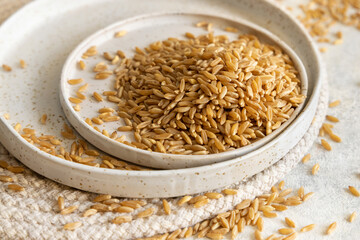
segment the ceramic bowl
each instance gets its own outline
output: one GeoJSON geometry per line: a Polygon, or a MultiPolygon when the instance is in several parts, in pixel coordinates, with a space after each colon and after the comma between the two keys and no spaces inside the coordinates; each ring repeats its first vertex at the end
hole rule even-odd
{"type": "MultiPolygon", "coordinates": [[[[67,118],[72,125],[86,140],[105,152],[124,160],[148,167],[163,169],[175,169],[202,166],[240,157],[255,150],[271,141],[279,134],[283,136],[280,141],[290,142],[292,132],[286,129],[298,115],[303,107],[304,103],[300,105],[283,125],[267,136],[249,145],[230,151],[215,154],[197,155],[167,154],[138,149],[116,141],[105,136],[86,123],[84,119],[98,116],[98,108],[107,107],[117,109],[116,104],[107,101],[98,102],[90,95],[94,92],[102,93],[113,89],[115,79],[99,80],[94,79],[93,67],[99,62],[104,62],[101,52],[108,52],[113,53],[120,49],[125,52],[127,57],[131,57],[134,53],[135,46],[142,48],[153,42],[166,39],[170,37],[184,38],[184,32],[190,32],[196,35],[207,34],[206,30],[195,26],[196,22],[205,21],[213,23],[214,35],[220,35],[224,34],[235,40],[239,34],[251,34],[259,37],[259,41],[279,46],[290,56],[299,72],[301,83],[301,93],[307,96],[307,77],[305,69],[301,61],[294,51],[283,41],[269,31],[245,20],[235,21],[225,18],[212,15],[183,13],[167,13],[165,14],[154,14],[138,16],[118,22],[98,31],[79,44],[69,56],[62,70],[60,88],[60,101],[67,118]],[[82,110],[74,111],[75,104],[69,101],[69,97],[76,97],[75,93],[80,86],[67,84],[68,79],[83,78],[89,85],[87,98],[80,105],[82,110]],[[100,54],[84,60],[81,55],[92,46],[96,46],[100,54]],[[232,26],[240,31],[236,33],[230,33],[223,30],[225,26],[232,26]],[[78,68],[78,60],[83,60],[88,67],[85,71],[78,68]],[[120,38],[114,38],[115,33],[123,30],[127,31],[126,35],[120,38]]],[[[106,122],[101,126],[96,126],[101,129],[105,129],[110,133],[114,131],[120,126],[125,126],[123,120],[115,122],[106,122]]],[[[132,132],[118,132],[122,135],[126,135],[128,141],[135,141],[132,132]]],[[[287,147],[286,151],[291,150],[287,147]]]]}

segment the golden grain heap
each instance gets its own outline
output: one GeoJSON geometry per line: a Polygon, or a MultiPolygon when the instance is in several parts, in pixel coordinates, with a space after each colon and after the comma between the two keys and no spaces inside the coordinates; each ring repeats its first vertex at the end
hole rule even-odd
{"type": "Polygon", "coordinates": [[[164,153],[183,154],[199,154],[218,153],[238,148],[249,144],[269,134],[287,121],[297,106],[304,101],[305,96],[301,95],[300,82],[297,71],[288,55],[283,52],[279,47],[262,43],[253,35],[240,35],[237,40],[231,41],[226,35],[216,36],[211,33],[197,37],[190,33],[186,33],[187,40],[171,38],[164,41],[154,42],[144,49],[136,48],[136,52],[132,59],[123,57],[114,71],[116,78],[115,88],[117,92],[117,96],[109,96],[107,99],[118,104],[118,115],[122,117],[127,127],[121,127],[120,131],[133,130],[136,142],[128,143],[133,146],[143,149],[164,153]]]}

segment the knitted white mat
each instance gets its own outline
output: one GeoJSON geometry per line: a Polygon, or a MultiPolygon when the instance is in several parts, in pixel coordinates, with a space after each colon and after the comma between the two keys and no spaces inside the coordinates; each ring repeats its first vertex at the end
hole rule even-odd
{"type": "MultiPolygon", "coordinates": [[[[219,213],[230,210],[244,199],[250,199],[269,191],[271,187],[291,171],[311,147],[317,137],[326,113],[328,102],[328,82],[324,80],[315,119],[306,133],[296,146],[284,157],[277,163],[260,173],[246,180],[227,187],[239,190],[237,195],[223,197],[217,200],[211,200],[205,207],[197,209],[190,206],[180,206],[175,205],[179,198],[168,199],[172,211],[171,215],[164,215],[161,199],[148,199],[145,208],[151,207],[156,209],[155,214],[148,218],[140,218],[120,225],[112,224],[111,220],[121,213],[99,213],[87,218],[81,217],[81,213],[93,204],[92,199],[97,195],[90,193],[73,189],[44,178],[28,169],[22,174],[14,174],[0,167],[0,175],[9,175],[19,184],[26,188],[25,192],[15,193],[7,189],[6,184],[0,182],[0,239],[113,239],[131,239],[151,236],[172,231],[193,225],[206,219],[213,217],[219,213]],[[65,198],[66,206],[79,205],[79,209],[74,213],[66,216],[58,214],[57,199],[60,195],[65,198]],[[65,223],[80,221],[84,224],[74,231],[66,231],[62,229],[65,223]]],[[[22,1],[0,0],[0,22],[2,17],[10,15],[11,11],[20,6],[19,2],[27,2],[28,0],[22,1]],[[6,8],[6,13],[1,12],[6,8]]],[[[4,160],[13,166],[22,164],[8,154],[6,150],[0,145],[0,160],[4,160]]],[[[130,214],[134,216],[145,209],[141,208],[130,214]]],[[[220,188],[214,191],[221,191],[220,188]]]]}

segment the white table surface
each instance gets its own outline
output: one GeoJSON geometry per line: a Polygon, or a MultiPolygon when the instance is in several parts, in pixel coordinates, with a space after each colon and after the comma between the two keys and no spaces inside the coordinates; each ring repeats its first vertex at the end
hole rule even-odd
{"type": "MultiPolygon", "coordinates": [[[[327,47],[328,51],[322,54],[327,66],[327,70],[330,87],[330,101],[339,99],[342,103],[337,107],[328,109],[328,114],[339,118],[340,122],[334,124],[333,131],[342,138],[342,143],[336,143],[326,138],[332,146],[333,150],[329,152],[323,149],[320,144],[320,138],[315,142],[310,152],[312,156],[309,162],[305,164],[300,163],[284,180],[287,186],[297,191],[300,186],[304,186],[306,192],[315,192],[312,198],[305,203],[278,214],[278,219],[264,219],[264,225],[263,238],[277,232],[277,229],[285,227],[284,218],[289,217],[296,223],[298,231],[302,227],[313,223],[317,225],[313,231],[299,234],[297,239],[313,240],[318,239],[330,239],[355,240],[360,239],[360,200],[349,193],[347,186],[351,185],[360,190],[360,92],[360,31],[354,28],[336,24],[332,29],[331,32],[342,31],[345,42],[341,45],[319,44],[319,47],[327,47]],[[337,221],[337,229],[329,236],[325,234],[327,228],[333,221],[337,221]],[[313,176],[310,170],[315,163],[320,163],[320,169],[317,175],[313,176]],[[352,224],[348,222],[349,215],[356,210],[358,216],[352,224]]],[[[297,5],[309,1],[285,0],[278,3],[280,4],[293,7],[295,14],[300,12],[297,5]]],[[[239,235],[238,239],[253,239],[253,228],[247,228],[245,234],[239,235]]]]}

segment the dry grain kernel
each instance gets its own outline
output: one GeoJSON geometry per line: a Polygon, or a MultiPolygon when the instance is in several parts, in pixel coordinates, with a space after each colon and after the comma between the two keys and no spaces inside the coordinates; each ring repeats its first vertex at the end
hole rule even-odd
{"type": "Polygon", "coordinates": [[[332,234],[335,229],[336,229],[337,225],[336,221],[335,223],[334,221],[332,224],[331,223],[327,229],[326,234],[328,235],[332,234]]]}
{"type": "Polygon", "coordinates": [[[351,186],[347,187],[349,188],[349,190],[352,194],[353,195],[356,197],[360,197],[360,193],[355,187],[351,186]]]}
{"type": "Polygon", "coordinates": [[[306,232],[310,231],[314,229],[316,225],[315,224],[311,224],[306,226],[302,228],[301,228],[300,232],[306,232]]]}
{"type": "Polygon", "coordinates": [[[75,229],[80,227],[82,224],[81,222],[70,222],[72,223],[68,223],[64,225],[63,229],[66,230],[71,230],[69,231],[75,230],[75,229]]]}

